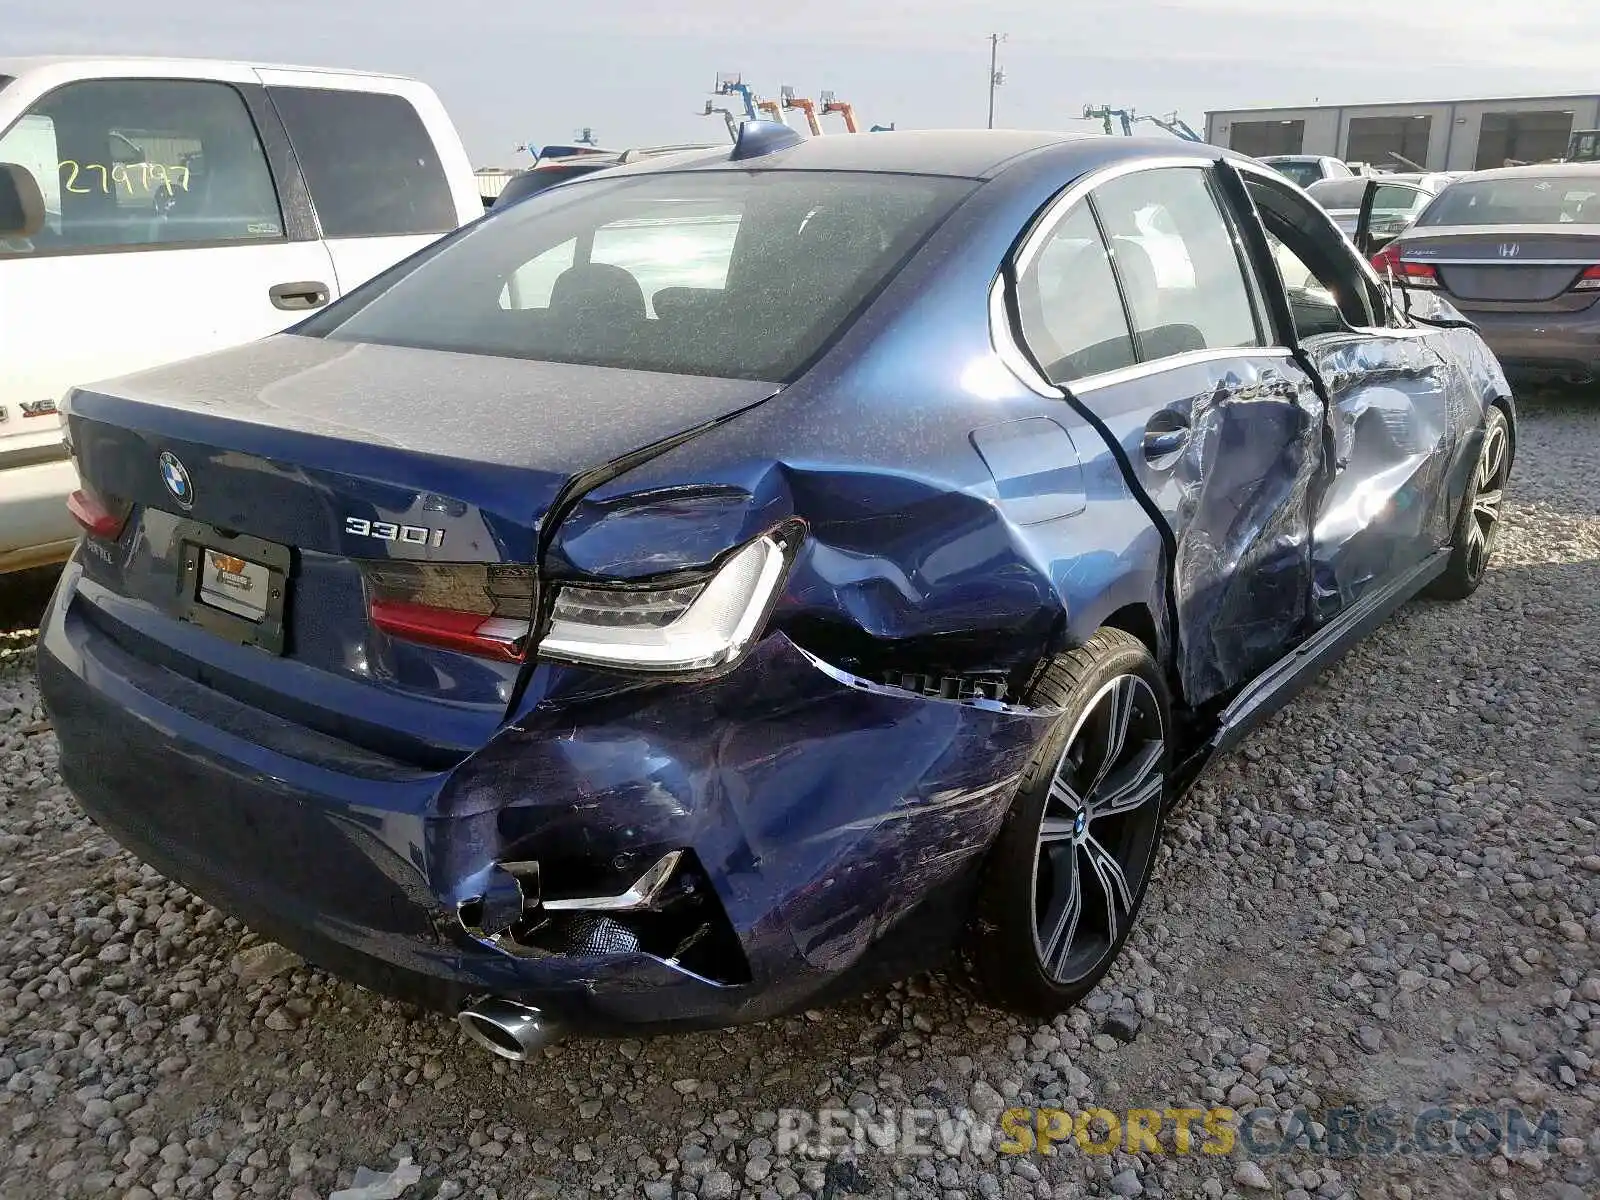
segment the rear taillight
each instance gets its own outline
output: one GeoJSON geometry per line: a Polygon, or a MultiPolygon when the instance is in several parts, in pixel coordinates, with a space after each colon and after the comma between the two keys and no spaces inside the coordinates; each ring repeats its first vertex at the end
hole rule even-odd
{"type": "Polygon", "coordinates": [[[85,531],[94,536],[114,541],[120,537],[131,511],[132,504],[103,498],[88,488],[81,488],[71,493],[66,502],[70,514],[85,531]]]}
{"type": "Polygon", "coordinates": [[[1398,279],[1411,286],[1438,287],[1437,271],[1432,264],[1403,260],[1400,245],[1392,243],[1371,258],[1371,263],[1380,275],[1392,274],[1398,279]]]}
{"type": "Polygon", "coordinates": [[[537,587],[534,568],[523,566],[389,562],[365,562],[361,566],[367,589],[369,613],[372,624],[392,637],[503,661],[520,661],[525,657],[532,630],[537,587]]]}
{"type": "Polygon", "coordinates": [[[1573,286],[1573,290],[1600,290],[1600,265],[1595,265],[1587,268],[1583,271],[1573,286]]]}

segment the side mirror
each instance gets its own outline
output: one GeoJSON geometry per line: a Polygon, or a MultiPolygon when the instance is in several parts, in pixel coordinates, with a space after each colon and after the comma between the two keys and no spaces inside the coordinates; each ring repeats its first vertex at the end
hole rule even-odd
{"type": "Polygon", "coordinates": [[[38,182],[30,171],[18,164],[0,163],[0,238],[31,238],[44,227],[46,217],[44,198],[38,182]]]}
{"type": "Polygon", "coordinates": [[[1357,250],[1364,258],[1370,258],[1377,248],[1372,245],[1371,226],[1376,194],[1380,185],[1377,179],[1369,177],[1364,187],[1357,225],[1353,238],[1357,250]]]}

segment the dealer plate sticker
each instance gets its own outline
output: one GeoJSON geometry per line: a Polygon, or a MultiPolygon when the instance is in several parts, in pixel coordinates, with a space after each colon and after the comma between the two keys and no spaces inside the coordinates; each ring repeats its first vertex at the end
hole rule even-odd
{"type": "Polygon", "coordinates": [[[254,622],[258,622],[265,618],[271,582],[271,570],[266,566],[215,550],[207,549],[203,553],[199,598],[205,604],[254,622]]]}

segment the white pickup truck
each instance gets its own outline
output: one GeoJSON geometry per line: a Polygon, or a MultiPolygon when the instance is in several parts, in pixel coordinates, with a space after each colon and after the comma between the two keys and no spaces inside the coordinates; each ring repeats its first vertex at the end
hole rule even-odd
{"type": "Polygon", "coordinates": [[[474,173],[456,130],[435,93],[422,83],[394,76],[219,61],[63,57],[0,59],[0,573],[65,558],[79,533],[64,503],[76,485],[55,406],[68,387],[235,345],[282,329],[484,211],[474,173]]]}

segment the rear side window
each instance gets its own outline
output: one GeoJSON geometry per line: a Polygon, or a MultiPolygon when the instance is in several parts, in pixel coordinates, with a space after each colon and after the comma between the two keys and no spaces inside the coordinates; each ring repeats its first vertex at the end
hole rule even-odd
{"type": "Polygon", "coordinates": [[[634,369],[774,381],[792,378],[882,288],[919,244],[974,186],[967,180],[868,173],[722,170],[632,175],[579,181],[498,210],[382,287],[364,290],[298,327],[300,333],[347,340],[634,369]]]}
{"type": "Polygon", "coordinates": [[[1086,376],[1135,365],[1137,358],[1130,329],[1107,249],[1090,208],[1080,203],[1056,227],[1017,281],[1022,334],[1048,379],[1060,385],[1086,376]]]}
{"type": "Polygon", "coordinates": [[[1219,206],[1204,169],[1172,168],[1136,172],[1110,181],[1092,191],[1092,202],[1113,251],[1113,259],[1132,320],[1140,358],[1147,361],[1193,351],[1261,346],[1263,341],[1233,233],[1219,206]]]}
{"type": "Polygon", "coordinates": [[[1307,189],[1309,195],[1326,209],[1357,209],[1362,204],[1368,180],[1364,178],[1321,180],[1314,183],[1307,189]]]}
{"type": "Polygon", "coordinates": [[[325,237],[332,238],[435,234],[451,231],[458,225],[454,201],[437,150],[418,113],[406,99],[398,95],[331,89],[274,87],[267,90],[283,121],[312,198],[325,237]]]}
{"type": "Polygon", "coordinates": [[[0,253],[44,254],[144,247],[282,240],[285,231],[269,165],[243,98],[231,86],[206,80],[87,80],[68,84],[44,96],[0,138],[0,160],[21,165],[35,176],[45,200],[46,226],[31,240],[0,245],[0,253]]]}

